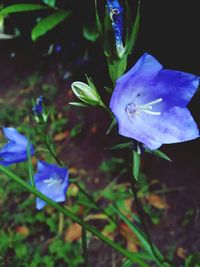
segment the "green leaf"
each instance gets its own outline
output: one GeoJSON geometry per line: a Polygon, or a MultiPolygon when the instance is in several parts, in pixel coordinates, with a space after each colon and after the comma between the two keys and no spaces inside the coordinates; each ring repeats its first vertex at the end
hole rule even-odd
{"type": "Polygon", "coordinates": [[[57,0],[43,0],[44,3],[52,7],[55,7],[56,1],[57,0]]]}
{"type": "Polygon", "coordinates": [[[127,16],[126,18],[128,26],[127,27],[128,30],[127,31],[125,46],[125,52],[124,52],[126,55],[131,54],[136,42],[137,36],[139,31],[140,21],[140,1],[138,1],[138,7],[136,17],[134,23],[134,25],[132,25],[132,19],[130,13],[130,9],[128,5],[128,4],[127,0],[126,3],[127,16]]]}
{"type": "Polygon", "coordinates": [[[60,23],[68,17],[71,13],[71,11],[60,11],[58,12],[53,14],[39,21],[39,22],[33,29],[31,35],[32,40],[35,41],[40,37],[47,33],[49,30],[53,29],[56,25],[60,23]]]}
{"type": "Polygon", "coordinates": [[[15,5],[11,5],[6,7],[1,10],[0,11],[0,17],[1,15],[3,16],[14,13],[22,12],[33,11],[39,10],[46,9],[49,7],[38,4],[13,4],[15,5]]]}
{"type": "Polygon", "coordinates": [[[86,24],[84,25],[83,26],[83,35],[85,38],[86,39],[92,42],[94,42],[98,39],[99,35],[99,34],[94,24],[86,24]]]}
{"type": "Polygon", "coordinates": [[[109,127],[107,131],[106,130],[106,134],[109,134],[113,128],[117,123],[116,118],[115,120],[114,116],[109,127]]]}
{"type": "Polygon", "coordinates": [[[70,105],[81,107],[87,107],[89,106],[85,104],[80,102],[69,102],[70,105]]]}
{"type": "Polygon", "coordinates": [[[191,255],[186,259],[185,264],[184,266],[187,267],[200,267],[200,253],[196,253],[196,254],[191,255]]]}
{"type": "Polygon", "coordinates": [[[140,167],[140,163],[141,159],[140,154],[139,154],[135,151],[133,151],[133,177],[137,180],[138,180],[140,167]]]}
{"type": "Polygon", "coordinates": [[[127,143],[123,143],[115,145],[110,148],[105,148],[107,149],[116,150],[120,150],[128,148],[130,148],[131,144],[131,142],[125,142],[127,143]]]}
{"type": "Polygon", "coordinates": [[[153,150],[145,149],[145,152],[150,153],[156,156],[166,160],[172,162],[172,161],[166,154],[159,150],[153,150]]]}
{"type": "Polygon", "coordinates": [[[95,0],[95,11],[96,25],[98,31],[100,36],[102,37],[103,36],[103,32],[101,23],[98,13],[97,4],[97,0],[95,0]]]}

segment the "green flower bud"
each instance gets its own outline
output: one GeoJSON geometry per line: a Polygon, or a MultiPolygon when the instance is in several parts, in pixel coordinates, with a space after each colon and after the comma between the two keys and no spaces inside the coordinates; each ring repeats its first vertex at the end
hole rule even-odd
{"type": "Polygon", "coordinates": [[[95,87],[95,86],[90,87],[90,86],[85,83],[77,81],[72,83],[71,87],[75,95],[82,101],[90,105],[94,106],[98,106],[98,105],[102,106],[102,102],[100,97],[95,87]]]}

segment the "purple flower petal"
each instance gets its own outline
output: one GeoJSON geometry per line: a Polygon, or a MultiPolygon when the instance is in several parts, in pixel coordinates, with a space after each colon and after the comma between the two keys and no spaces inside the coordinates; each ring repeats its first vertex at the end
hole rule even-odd
{"type": "MultiPolygon", "coordinates": [[[[39,160],[38,165],[38,171],[34,176],[35,184],[37,189],[45,195],[50,198],[54,201],[57,202],[61,202],[65,201],[66,197],[66,193],[68,186],[69,181],[68,180],[68,172],[66,168],[62,168],[57,166],[58,165],[50,164],[39,160]]],[[[43,208],[46,204],[44,201],[37,197],[36,201],[36,205],[37,209],[39,209],[43,208]]]]}
{"type": "Polygon", "coordinates": [[[199,78],[194,75],[182,72],[169,70],[163,70],[161,65],[151,56],[147,54],[144,54],[130,71],[117,80],[116,87],[111,98],[110,107],[116,118],[119,126],[119,133],[124,136],[132,138],[142,143],[151,149],[155,149],[159,147],[163,144],[176,143],[194,139],[199,137],[199,131],[188,109],[185,107],[188,103],[198,88],[199,78]]]}
{"type": "MultiPolygon", "coordinates": [[[[16,129],[12,128],[8,128],[4,127],[3,130],[3,132],[6,138],[9,140],[8,143],[3,146],[0,150],[0,157],[1,159],[0,164],[5,166],[9,166],[8,165],[24,161],[28,160],[27,159],[27,149],[28,141],[26,137],[18,133],[16,129]]],[[[34,153],[34,149],[32,144],[30,144],[30,155],[32,156],[34,153]]]]}

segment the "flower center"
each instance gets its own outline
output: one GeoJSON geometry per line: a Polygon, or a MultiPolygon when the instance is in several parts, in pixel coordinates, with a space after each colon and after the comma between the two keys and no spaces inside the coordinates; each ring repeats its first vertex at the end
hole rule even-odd
{"type": "Polygon", "coordinates": [[[62,183],[62,179],[55,179],[51,177],[49,178],[44,180],[43,182],[48,185],[46,186],[49,187],[53,185],[60,185],[62,183]]]}
{"type": "Polygon", "coordinates": [[[143,105],[138,105],[132,102],[128,104],[127,105],[125,109],[131,121],[132,121],[133,117],[133,116],[138,115],[142,112],[144,112],[150,115],[161,115],[161,112],[155,111],[153,111],[153,107],[154,105],[160,103],[164,99],[160,98],[156,100],[155,100],[143,105]]]}

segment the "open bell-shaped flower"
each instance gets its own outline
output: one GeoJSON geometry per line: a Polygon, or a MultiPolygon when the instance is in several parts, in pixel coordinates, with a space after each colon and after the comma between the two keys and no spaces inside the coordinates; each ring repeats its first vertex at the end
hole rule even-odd
{"type": "MultiPolygon", "coordinates": [[[[56,202],[61,202],[65,201],[66,197],[66,193],[68,186],[69,183],[68,172],[66,168],[62,168],[54,164],[49,164],[45,162],[41,161],[39,161],[37,165],[38,172],[34,175],[34,179],[36,188],[42,193],[51,199],[56,202]]],[[[42,209],[46,204],[46,202],[39,198],[37,198],[36,201],[36,205],[37,209],[42,209]]]]}
{"type": "Polygon", "coordinates": [[[27,159],[28,153],[28,149],[29,149],[31,157],[34,153],[34,149],[32,144],[29,144],[29,148],[28,145],[28,140],[25,136],[20,134],[17,130],[11,127],[3,127],[3,132],[4,136],[8,139],[8,143],[3,146],[0,150],[0,164],[6,166],[16,163],[26,161],[27,159]]]}
{"type": "Polygon", "coordinates": [[[147,147],[152,150],[159,148],[162,144],[166,144],[182,142],[194,139],[199,137],[199,130],[190,113],[187,106],[197,89],[199,84],[199,77],[192,74],[171,70],[163,69],[162,65],[151,55],[145,53],[132,68],[131,70],[117,80],[115,88],[110,101],[110,107],[117,120],[119,128],[119,134],[132,138],[142,143],[147,147]]]}

